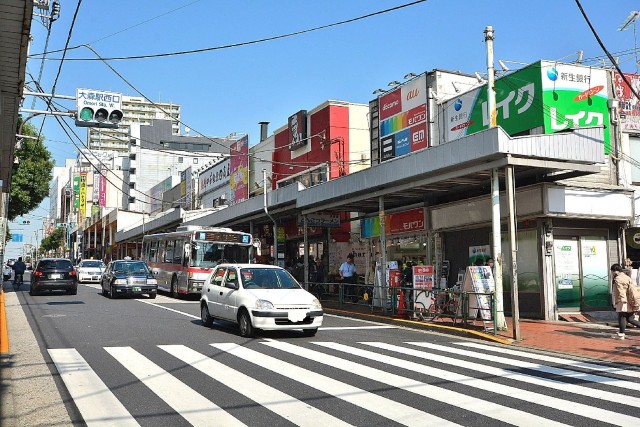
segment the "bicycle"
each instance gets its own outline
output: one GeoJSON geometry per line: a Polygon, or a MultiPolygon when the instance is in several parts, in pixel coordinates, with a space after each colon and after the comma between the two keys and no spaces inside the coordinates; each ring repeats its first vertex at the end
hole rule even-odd
{"type": "Polygon", "coordinates": [[[23,277],[24,273],[17,273],[16,271],[14,278],[13,284],[14,288],[19,289],[20,287],[23,283],[23,277]]]}

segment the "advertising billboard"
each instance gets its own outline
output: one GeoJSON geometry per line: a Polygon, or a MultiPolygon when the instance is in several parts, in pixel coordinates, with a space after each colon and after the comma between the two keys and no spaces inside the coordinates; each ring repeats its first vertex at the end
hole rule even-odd
{"type": "MultiPolygon", "coordinates": [[[[616,97],[619,102],[620,125],[622,130],[640,130],[640,99],[634,96],[629,85],[625,82],[620,74],[615,73],[615,87],[616,97]]],[[[631,84],[636,93],[640,93],[640,75],[624,73],[624,75],[631,84]]]]}
{"type": "Polygon", "coordinates": [[[426,78],[426,73],[379,97],[379,122],[380,160],[384,161],[426,148],[428,144],[427,135],[428,124],[427,117],[427,102],[428,94],[426,78]]]}
{"type": "MultiPolygon", "coordinates": [[[[539,127],[546,135],[572,128],[604,125],[604,150],[607,155],[610,149],[610,141],[607,79],[606,70],[570,64],[565,64],[548,61],[539,61],[495,81],[497,122],[510,136],[539,127]]],[[[447,101],[444,105],[445,127],[445,137],[447,141],[452,141],[488,128],[489,120],[486,85],[447,101]]]]}
{"type": "Polygon", "coordinates": [[[307,124],[307,110],[301,110],[288,118],[289,139],[289,150],[293,151],[306,145],[308,141],[307,124]]]}
{"type": "Polygon", "coordinates": [[[86,211],[87,195],[87,173],[83,171],[80,175],[79,198],[80,221],[79,222],[84,220],[86,211]]]}
{"type": "Polygon", "coordinates": [[[232,143],[230,147],[230,153],[231,157],[230,162],[230,182],[231,192],[230,194],[233,199],[229,201],[230,206],[248,199],[249,175],[249,163],[248,159],[249,155],[248,139],[248,135],[247,135],[232,143]]]}
{"type": "Polygon", "coordinates": [[[201,196],[222,186],[229,184],[230,178],[230,161],[228,158],[220,161],[202,172],[199,176],[199,193],[201,196]]]}

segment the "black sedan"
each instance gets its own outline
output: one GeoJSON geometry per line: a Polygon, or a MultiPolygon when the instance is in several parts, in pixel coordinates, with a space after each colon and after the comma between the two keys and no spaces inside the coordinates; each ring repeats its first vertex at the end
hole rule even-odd
{"type": "Polygon", "coordinates": [[[30,295],[37,295],[43,291],[56,290],[65,290],[68,294],[77,295],[77,273],[69,259],[59,258],[44,258],[39,260],[34,271],[31,275],[31,280],[30,295]]]}
{"type": "Polygon", "coordinates": [[[147,294],[153,300],[157,294],[157,281],[153,277],[151,272],[147,266],[143,261],[125,259],[110,262],[103,274],[101,282],[102,294],[111,298],[116,298],[120,296],[131,296],[143,294],[147,294]]]}

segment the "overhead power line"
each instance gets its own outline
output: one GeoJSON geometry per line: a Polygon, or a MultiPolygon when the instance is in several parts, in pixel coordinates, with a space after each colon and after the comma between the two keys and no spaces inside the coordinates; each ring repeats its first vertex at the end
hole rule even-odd
{"type": "MultiPolygon", "coordinates": [[[[265,38],[219,46],[197,49],[181,51],[152,54],[117,57],[97,58],[67,58],[66,61],[87,61],[110,60],[124,60],[145,59],[174,56],[185,55],[232,48],[267,42],[287,38],[317,31],[329,28],[343,25],[380,15],[426,2],[428,0],[417,0],[412,2],[353,18],[333,23],[298,31],[265,38]]],[[[30,55],[29,57],[37,58],[48,54],[61,52],[62,50],[46,52],[30,55]]],[[[86,45],[78,45],[65,50],[71,50],[80,48],[86,45]]],[[[59,58],[45,58],[48,60],[62,60],[59,58]]]]}

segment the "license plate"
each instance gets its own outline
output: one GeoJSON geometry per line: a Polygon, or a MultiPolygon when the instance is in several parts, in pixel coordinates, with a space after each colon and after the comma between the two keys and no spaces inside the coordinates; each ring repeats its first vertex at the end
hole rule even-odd
{"type": "Polygon", "coordinates": [[[133,292],[141,292],[141,287],[133,287],[133,292]]]}
{"type": "Polygon", "coordinates": [[[98,276],[92,276],[92,280],[98,280],[98,276]]]}
{"type": "Polygon", "coordinates": [[[50,274],[49,277],[51,279],[60,279],[62,277],[61,274],[50,274]]]}

